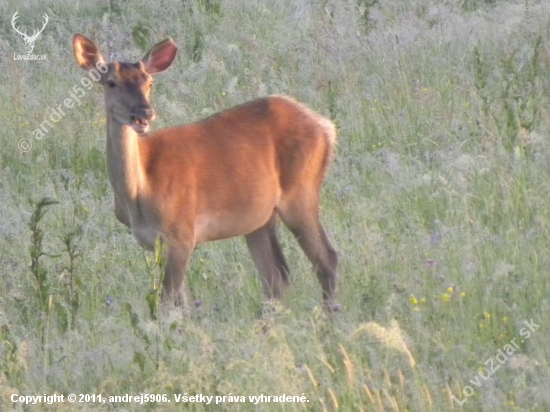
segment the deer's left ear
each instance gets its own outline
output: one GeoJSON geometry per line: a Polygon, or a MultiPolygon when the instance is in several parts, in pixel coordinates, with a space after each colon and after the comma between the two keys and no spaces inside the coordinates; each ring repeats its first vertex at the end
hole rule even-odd
{"type": "Polygon", "coordinates": [[[85,70],[89,70],[97,67],[96,65],[99,63],[105,63],[104,59],[95,43],[87,38],[81,34],[78,33],[73,36],[73,46],[75,59],[78,65],[85,70]]]}
{"type": "Polygon", "coordinates": [[[177,51],[177,46],[171,38],[169,38],[157,44],[144,56],[142,60],[145,70],[150,74],[154,74],[163,71],[169,67],[175,58],[177,51]]]}

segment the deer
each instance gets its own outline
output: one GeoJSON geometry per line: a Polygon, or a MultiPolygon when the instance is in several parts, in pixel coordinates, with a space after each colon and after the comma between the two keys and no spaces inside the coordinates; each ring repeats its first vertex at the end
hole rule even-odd
{"type": "Polygon", "coordinates": [[[13,16],[11,21],[13,29],[23,38],[25,42],[25,46],[28,54],[32,54],[36,40],[45,28],[49,20],[47,13],[44,16],[44,24],[40,30],[34,30],[31,36],[27,35],[27,31],[21,32],[16,25],[16,21],[18,17],[18,11],[16,11],[13,16]]]}
{"type": "Polygon", "coordinates": [[[187,307],[184,275],[191,253],[196,246],[206,242],[243,236],[261,279],[262,288],[267,299],[281,300],[289,281],[290,272],[277,235],[277,224],[280,219],[294,236],[314,268],[322,289],[323,305],[330,311],[341,310],[335,302],[338,257],[319,219],[319,203],[320,189],[332,157],[336,140],[336,129],[331,121],[289,97],[277,95],[259,98],[220,112],[197,122],[147,132],[156,114],[149,100],[154,75],[167,69],[175,59],[178,47],[171,37],[157,44],[139,61],[135,63],[117,61],[106,63],[96,44],[81,34],[74,34],[73,42],[75,60],[82,69],[89,71],[101,65],[106,68],[98,81],[103,86],[107,129],[106,149],[108,177],[114,196],[114,211],[116,219],[128,227],[140,246],[153,251],[158,236],[165,246],[166,262],[162,284],[162,303],[187,307]]]}

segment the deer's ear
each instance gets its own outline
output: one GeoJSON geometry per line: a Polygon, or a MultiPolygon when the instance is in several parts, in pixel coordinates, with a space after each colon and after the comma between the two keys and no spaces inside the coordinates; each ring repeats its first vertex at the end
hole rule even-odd
{"type": "Polygon", "coordinates": [[[73,46],[75,59],[78,65],[85,70],[89,70],[96,67],[97,63],[105,63],[104,59],[95,43],[87,38],[81,34],[76,33],[73,38],[73,46]]]}
{"type": "Polygon", "coordinates": [[[177,50],[177,45],[170,37],[154,46],[143,58],[142,60],[145,70],[150,74],[154,74],[163,71],[169,67],[175,58],[177,50]]]}

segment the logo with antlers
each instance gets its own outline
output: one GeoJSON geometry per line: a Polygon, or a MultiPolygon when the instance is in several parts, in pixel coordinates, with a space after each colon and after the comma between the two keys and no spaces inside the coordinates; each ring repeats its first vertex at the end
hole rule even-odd
{"type": "Polygon", "coordinates": [[[25,46],[28,54],[32,54],[34,48],[34,44],[39,35],[40,35],[46,26],[48,22],[48,16],[46,13],[44,16],[44,23],[42,27],[39,31],[35,30],[31,36],[27,35],[27,32],[21,32],[16,25],[16,21],[18,17],[18,11],[16,11],[12,18],[12,26],[15,31],[20,35],[21,35],[25,42],[25,46]]]}

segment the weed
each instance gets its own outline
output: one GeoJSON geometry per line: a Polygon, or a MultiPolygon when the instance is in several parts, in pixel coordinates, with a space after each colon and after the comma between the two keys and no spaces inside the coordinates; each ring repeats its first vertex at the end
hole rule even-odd
{"type": "Polygon", "coordinates": [[[48,313],[50,308],[51,292],[50,294],[51,283],[48,277],[48,272],[42,263],[41,259],[43,256],[56,257],[60,255],[52,255],[44,251],[43,246],[43,238],[44,234],[39,224],[47,210],[48,206],[59,204],[59,202],[50,198],[44,198],[35,203],[35,208],[32,214],[28,225],[31,231],[31,245],[29,249],[29,253],[31,261],[30,270],[33,277],[35,294],[39,310],[44,313],[48,313]]]}

